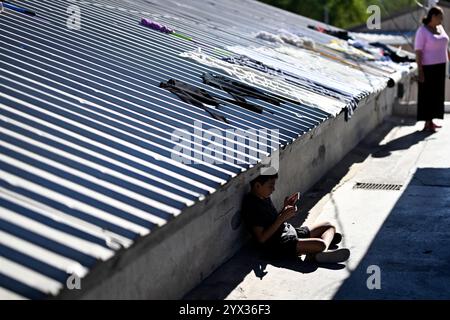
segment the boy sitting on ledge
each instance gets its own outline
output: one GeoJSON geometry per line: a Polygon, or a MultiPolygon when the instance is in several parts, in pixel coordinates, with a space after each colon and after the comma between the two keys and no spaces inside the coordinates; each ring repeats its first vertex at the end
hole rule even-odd
{"type": "Polygon", "coordinates": [[[308,260],[314,260],[319,263],[337,263],[346,261],[350,255],[350,250],[343,248],[329,251],[329,247],[335,245],[341,241],[342,237],[341,233],[336,233],[335,227],[329,223],[323,223],[315,225],[310,228],[305,226],[297,228],[286,222],[296,214],[297,209],[296,204],[299,199],[299,192],[284,200],[284,207],[279,213],[275,208],[270,197],[274,191],[278,174],[273,175],[261,175],[251,182],[251,191],[244,198],[242,205],[242,213],[244,221],[254,237],[266,252],[287,257],[297,257],[305,254],[308,260]]]}

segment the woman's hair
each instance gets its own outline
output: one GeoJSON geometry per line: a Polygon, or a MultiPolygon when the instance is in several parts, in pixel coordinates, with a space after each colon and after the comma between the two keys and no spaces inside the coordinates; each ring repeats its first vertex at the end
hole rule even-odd
{"type": "Polygon", "coordinates": [[[443,14],[443,12],[442,8],[435,6],[429,10],[427,15],[422,19],[422,21],[424,25],[428,25],[431,21],[433,16],[440,15],[438,14],[443,14]]]}

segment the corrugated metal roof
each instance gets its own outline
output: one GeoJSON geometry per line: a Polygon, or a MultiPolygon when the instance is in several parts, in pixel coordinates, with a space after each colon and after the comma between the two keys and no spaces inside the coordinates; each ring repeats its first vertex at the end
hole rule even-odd
{"type": "MultiPolygon", "coordinates": [[[[204,160],[194,165],[187,165],[173,159],[175,143],[172,138],[175,130],[188,129],[195,137],[191,148],[220,145],[196,130],[199,121],[205,129],[279,129],[279,140],[269,137],[266,143],[267,153],[289,143],[327,119],[332,115],[309,105],[286,102],[279,106],[255,99],[247,99],[271,112],[257,114],[230,103],[223,104],[219,111],[230,123],[214,119],[206,112],[182,101],[168,91],[158,87],[159,83],[174,78],[207,90],[220,97],[229,97],[225,92],[203,84],[200,77],[203,72],[226,73],[184,58],[179,54],[198,48],[197,43],[154,31],[139,25],[140,18],[146,17],[168,25],[198,41],[204,52],[219,59],[224,57],[223,50],[228,46],[276,48],[273,44],[255,38],[255,33],[260,30],[276,32],[281,29],[298,30],[318,42],[327,43],[330,37],[305,28],[312,21],[253,1],[191,1],[187,2],[131,0],[53,1],[32,0],[11,2],[37,11],[37,17],[30,17],[10,10],[0,15],[0,171],[0,298],[25,298],[38,299],[57,294],[65,284],[68,274],[75,273],[82,277],[96,264],[113,256],[116,250],[129,247],[136,239],[167,223],[181,212],[260,160],[238,150],[221,164],[216,161],[226,153],[203,153],[204,160]],[[67,28],[68,7],[76,4],[81,10],[81,30],[67,28]]],[[[364,66],[382,80],[372,91],[381,90],[388,74],[385,70],[377,71],[368,63],[364,66]]],[[[251,136],[239,144],[250,149],[256,138],[251,136]]],[[[314,78],[318,83],[327,79],[318,72],[314,78]]]]}

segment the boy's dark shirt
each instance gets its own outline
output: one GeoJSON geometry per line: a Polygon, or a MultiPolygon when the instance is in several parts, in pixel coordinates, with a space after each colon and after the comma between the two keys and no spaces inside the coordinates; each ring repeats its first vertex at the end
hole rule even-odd
{"type": "MultiPolygon", "coordinates": [[[[261,199],[252,193],[248,193],[243,199],[242,208],[242,214],[244,221],[249,229],[253,233],[251,229],[254,227],[262,227],[265,229],[274,223],[279,214],[273,204],[270,198],[265,199],[261,199]]],[[[284,222],[272,236],[264,245],[275,245],[279,243],[282,238],[284,239],[292,237],[296,239],[297,235],[295,228],[291,224],[284,222]]]]}

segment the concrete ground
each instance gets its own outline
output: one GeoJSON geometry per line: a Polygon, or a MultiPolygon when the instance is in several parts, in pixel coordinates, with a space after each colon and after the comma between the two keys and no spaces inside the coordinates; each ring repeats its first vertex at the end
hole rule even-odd
{"type": "Polygon", "coordinates": [[[423,124],[395,117],[389,118],[385,123],[372,133],[349,154],[310,191],[305,195],[302,209],[292,224],[307,224],[327,220],[334,222],[344,235],[341,246],[351,249],[351,259],[344,264],[323,265],[295,260],[271,260],[264,257],[249,244],[195,289],[188,294],[185,299],[413,299],[450,299],[450,115],[446,114],[445,120],[436,121],[444,125],[435,135],[420,132],[423,124]],[[354,188],[356,183],[402,184],[401,190],[363,190],[354,188]]]}

